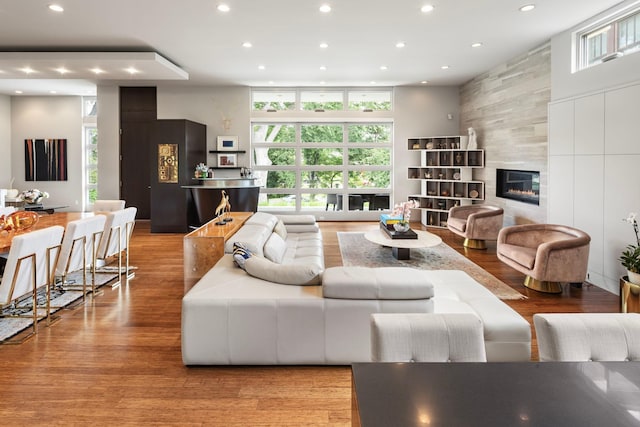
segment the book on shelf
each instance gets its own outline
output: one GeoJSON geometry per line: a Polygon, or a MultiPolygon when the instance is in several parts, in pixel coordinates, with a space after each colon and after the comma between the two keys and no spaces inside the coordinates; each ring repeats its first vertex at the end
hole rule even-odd
{"type": "Polygon", "coordinates": [[[388,236],[392,239],[417,239],[418,237],[417,233],[410,229],[404,232],[399,232],[394,230],[393,225],[384,224],[381,220],[380,224],[380,228],[385,231],[388,236]]]}

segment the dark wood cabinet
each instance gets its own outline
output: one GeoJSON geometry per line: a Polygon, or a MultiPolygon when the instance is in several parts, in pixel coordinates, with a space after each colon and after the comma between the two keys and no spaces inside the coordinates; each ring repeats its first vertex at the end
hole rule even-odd
{"type": "Polygon", "coordinates": [[[151,166],[147,160],[157,115],[156,98],[156,87],[120,87],[120,198],[126,201],[126,206],[133,206],[137,208],[137,219],[150,219],[150,182],[151,166]]]}
{"type": "Polygon", "coordinates": [[[151,232],[189,232],[189,225],[199,224],[197,215],[190,191],[181,186],[195,185],[199,182],[194,179],[195,166],[199,163],[206,163],[206,125],[183,119],[173,119],[169,120],[157,120],[155,124],[148,162],[151,166],[151,195],[151,232]]]}

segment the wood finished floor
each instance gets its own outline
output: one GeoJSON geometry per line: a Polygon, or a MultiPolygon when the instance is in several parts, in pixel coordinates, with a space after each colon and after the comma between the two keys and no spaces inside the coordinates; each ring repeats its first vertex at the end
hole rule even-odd
{"type": "MultiPolygon", "coordinates": [[[[131,263],[139,268],[129,286],[116,289],[104,288],[104,293],[75,311],[64,311],[61,320],[51,327],[41,327],[38,336],[20,345],[0,347],[0,419],[3,425],[47,425],[138,426],[142,425],[217,426],[349,426],[351,421],[351,377],[349,367],[204,367],[188,368],[182,365],[180,349],[180,318],[182,290],[182,234],[150,234],[148,222],[138,221],[132,241],[131,263]]],[[[580,289],[566,287],[563,295],[546,295],[525,289],[521,284],[522,276],[497,260],[493,244],[485,251],[464,251],[461,239],[445,230],[428,229],[442,237],[445,242],[529,298],[524,301],[506,301],[528,320],[537,312],[618,312],[618,297],[593,286],[586,286],[580,289]]],[[[342,265],[336,232],[365,230],[377,226],[372,223],[346,222],[322,222],[325,246],[326,266],[342,265]]],[[[533,354],[538,355],[534,339],[533,354]]]]}

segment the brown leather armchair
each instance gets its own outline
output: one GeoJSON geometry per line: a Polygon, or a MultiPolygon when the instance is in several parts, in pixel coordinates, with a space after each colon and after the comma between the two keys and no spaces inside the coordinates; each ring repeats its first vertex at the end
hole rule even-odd
{"type": "Polygon", "coordinates": [[[499,232],[503,225],[503,217],[504,213],[502,208],[485,205],[469,205],[465,206],[455,206],[450,209],[447,221],[447,228],[451,231],[465,238],[464,247],[475,249],[486,249],[486,244],[485,240],[496,240],[499,232]]]}
{"type": "Polygon", "coordinates": [[[585,280],[587,271],[590,240],[590,236],[583,231],[563,225],[543,224],[527,224],[505,227],[499,232],[497,243],[497,257],[504,263],[526,275],[524,286],[537,291],[551,293],[562,293],[562,283],[581,283],[585,280]]]}

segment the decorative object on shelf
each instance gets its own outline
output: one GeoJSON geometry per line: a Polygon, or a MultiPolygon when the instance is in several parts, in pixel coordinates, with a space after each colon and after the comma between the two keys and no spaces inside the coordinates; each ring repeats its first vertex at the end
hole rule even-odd
{"type": "Polygon", "coordinates": [[[426,172],[425,173],[425,178],[427,179],[431,179],[432,177],[432,175],[430,171],[426,172]]]}
{"type": "Polygon", "coordinates": [[[443,189],[441,192],[441,196],[446,197],[448,197],[450,193],[449,192],[447,189],[443,189]]]}
{"type": "Polygon", "coordinates": [[[218,154],[217,157],[218,163],[218,167],[221,168],[233,168],[237,167],[237,155],[235,154],[218,154]]]}
{"type": "Polygon", "coordinates": [[[471,127],[469,127],[468,130],[469,138],[467,148],[469,150],[473,150],[477,149],[478,145],[477,144],[477,138],[476,131],[471,127]]]}
{"type": "Polygon", "coordinates": [[[478,198],[479,196],[479,194],[477,190],[472,190],[469,192],[469,196],[472,198],[478,198]]]}
{"type": "Polygon", "coordinates": [[[242,167],[240,172],[240,176],[244,178],[252,178],[253,176],[253,171],[251,168],[243,167],[242,167]]]}
{"type": "Polygon", "coordinates": [[[399,232],[406,232],[411,228],[409,223],[411,215],[411,209],[419,208],[419,202],[416,200],[410,200],[408,201],[399,203],[395,205],[393,210],[392,215],[401,217],[400,221],[394,224],[394,229],[399,232]]]}
{"type": "Polygon", "coordinates": [[[463,150],[467,150],[468,143],[469,137],[467,136],[460,136],[459,139],[459,146],[458,148],[463,150]]]}
{"type": "Polygon", "coordinates": [[[460,180],[460,174],[461,173],[457,172],[453,174],[453,179],[458,180],[460,180]]]}
{"type": "Polygon", "coordinates": [[[632,211],[624,221],[632,224],[636,239],[636,244],[629,244],[621,254],[619,259],[622,265],[627,271],[627,275],[630,282],[636,284],[640,285],[640,239],[637,218],[636,220],[637,213],[633,212],[632,211]]]}
{"type": "Polygon", "coordinates": [[[459,151],[455,156],[455,164],[457,165],[461,165],[462,163],[462,155],[459,151]]]}
{"type": "Polygon", "coordinates": [[[17,196],[21,201],[25,201],[28,204],[37,204],[41,203],[43,198],[49,198],[49,193],[45,192],[38,189],[32,189],[28,190],[24,190],[17,196]]]}
{"type": "Polygon", "coordinates": [[[428,142],[426,145],[426,149],[433,149],[434,147],[434,143],[432,142],[428,142]]]}
{"type": "Polygon", "coordinates": [[[196,179],[201,178],[207,178],[208,176],[208,167],[203,163],[199,163],[197,166],[196,164],[194,176],[196,179]]]}
{"type": "Polygon", "coordinates": [[[417,142],[413,144],[412,147],[414,149],[420,149],[420,144],[417,142]]]}
{"type": "Polygon", "coordinates": [[[217,151],[234,151],[238,150],[238,136],[217,136],[217,151]]]}

